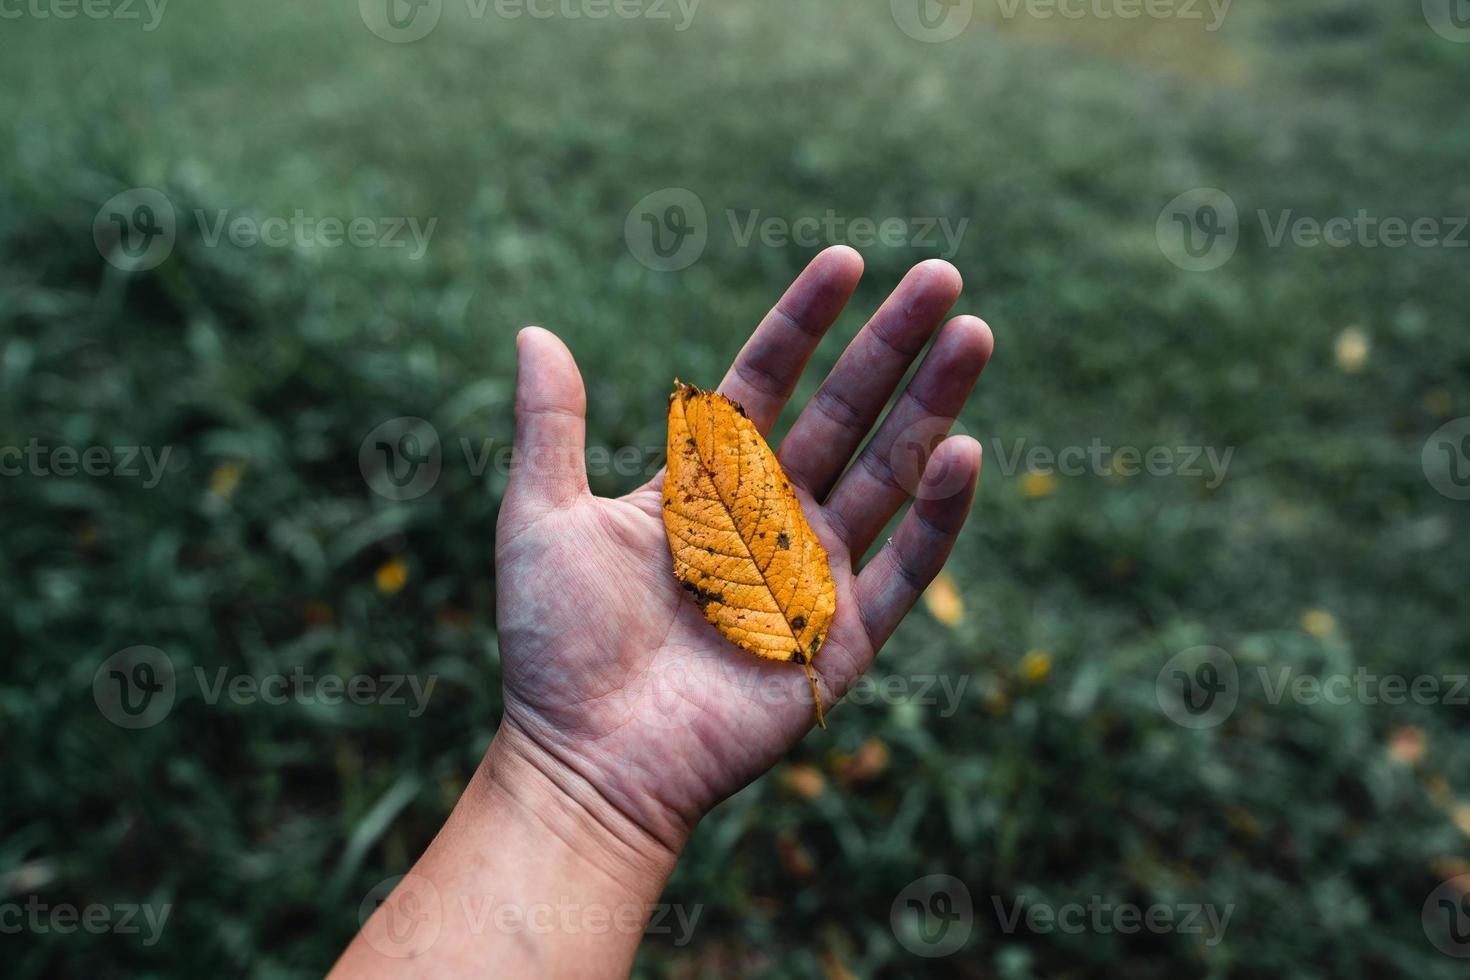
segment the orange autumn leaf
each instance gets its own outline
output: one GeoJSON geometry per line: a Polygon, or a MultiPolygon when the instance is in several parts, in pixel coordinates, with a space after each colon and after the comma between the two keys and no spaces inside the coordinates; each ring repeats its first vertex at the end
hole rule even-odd
{"type": "Polygon", "coordinates": [[[825,549],[803,515],[799,502],[772,451],[740,406],[729,398],[677,382],[668,413],[668,460],[662,508],[676,576],[693,595],[707,620],[737,646],[761,657],[805,666],[821,726],[826,727],[812,661],[819,651],[835,614],[836,592],[825,549]]]}

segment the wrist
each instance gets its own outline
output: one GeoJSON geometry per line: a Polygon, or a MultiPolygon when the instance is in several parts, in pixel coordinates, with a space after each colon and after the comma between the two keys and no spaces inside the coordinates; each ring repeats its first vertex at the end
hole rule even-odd
{"type": "Polygon", "coordinates": [[[586,866],[588,872],[626,888],[634,898],[655,902],[687,841],[689,828],[661,825],[655,829],[640,822],[609,800],[602,790],[525,732],[509,715],[504,720],[460,804],[472,806],[487,823],[516,825],[528,839],[560,852],[586,866]]]}

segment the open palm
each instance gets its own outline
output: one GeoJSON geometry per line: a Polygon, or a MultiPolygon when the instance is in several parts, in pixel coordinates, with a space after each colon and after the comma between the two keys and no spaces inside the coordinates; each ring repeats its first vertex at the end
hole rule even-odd
{"type": "MultiPolygon", "coordinates": [[[[506,724],[576,793],[603,801],[659,840],[679,841],[710,807],[769,768],[816,720],[807,678],[799,666],[761,660],[735,647],[711,626],[675,580],[660,507],[663,474],[619,500],[591,496],[584,469],[585,393],[570,351],[547,331],[530,327],[519,336],[515,448],[511,476],[497,531],[497,620],[504,669],[506,724]]],[[[961,291],[959,273],[936,259],[913,269],[845,351],[776,452],[810,523],[829,553],[837,591],[836,618],[814,663],[824,703],[830,707],[863,671],[943,563],[969,510],[980,468],[980,446],[966,436],[943,439],[991,354],[992,337],[982,320],[961,315],[938,327],[961,291]],[[916,499],[887,545],[859,571],[854,566],[908,498],[916,499]],[[913,361],[939,327],[934,344],[872,439],[862,445],[913,361]]],[[[756,329],[718,389],[742,405],[762,433],[769,432],[818,342],[845,305],[863,271],[858,253],[840,246],[818,255],[756,329]]]]}

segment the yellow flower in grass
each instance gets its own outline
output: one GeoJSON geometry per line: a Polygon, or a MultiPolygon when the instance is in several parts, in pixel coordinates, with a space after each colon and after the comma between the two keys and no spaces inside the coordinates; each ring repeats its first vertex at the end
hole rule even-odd
{"type": "Polygon", "coordinates": [[[408,566],[401,558],[393,558],[380,565],[375,574],[376,587],[381,592],[387,595],[393,595],[402,590],[408,581],[408,566]]]}
{"type": "Polygon", "coordinates": [[[1368,337],[1363,331],[1357,328],[1349,328],[1342,331],[1337,339],[1334,352],[1337,365],[1344,373],[1353,374],[1360,372],[1368,359],[1370,348],[1368,337]]]}
{"type": "Polygon", "coordinates": [[[239,461],[227,461],[216,466],[210,476],[210,491],[211,495],[221,500],[229,500],[235,492],[245,472],[245,465],[239,461]]]}
{"type": "Polygon", "coordinates": [[[1049,472],[1028,471],[1022,475],[1019,486],[1022,494],[1031,499],[1043,498],[1054,493],[1057,487],[1057,480],[1055,475],[1049,472]]]}
{"type": "Polygon", "coordinates": [[[1335,618],[1330,612],[1320,609],[1309,609],[1301,615],[1301,628],[1310,635],[1320,638],[1326,638],[1335,635],[1337,631],[1337,622],[1335,618]]]}
{"type": "Polygon", "coordinates": [[[1052,657],[1048,652],[1036,649],[1031,649],[1020,660],[1019,671],[1021,676],[1030,684],[1040,684],[1048,678],[1052,668],[1052,657]]]}

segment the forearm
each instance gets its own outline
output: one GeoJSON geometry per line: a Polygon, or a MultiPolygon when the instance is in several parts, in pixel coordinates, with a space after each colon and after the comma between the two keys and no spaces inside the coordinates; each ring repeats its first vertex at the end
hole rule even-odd
{"type": "Polygon", "coordinates": [[[678,854],[600,801],[595,791],[521,737],[512,725],[504,725],[448,820],[424,855],[369,920],[333,970],[336,977],[507,976],[626,977],[650,914],[678,854]]]}

